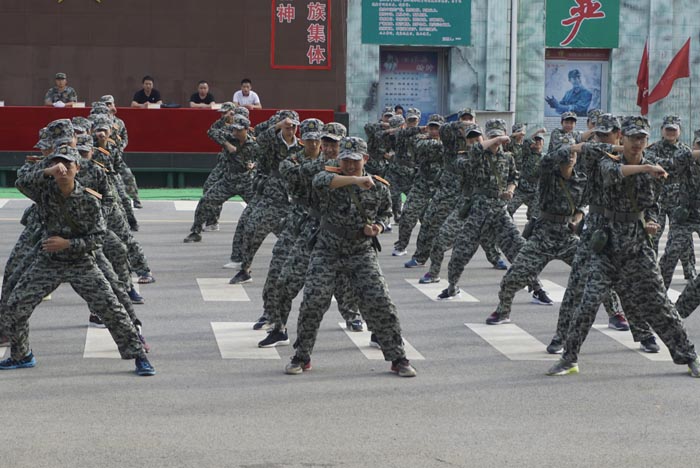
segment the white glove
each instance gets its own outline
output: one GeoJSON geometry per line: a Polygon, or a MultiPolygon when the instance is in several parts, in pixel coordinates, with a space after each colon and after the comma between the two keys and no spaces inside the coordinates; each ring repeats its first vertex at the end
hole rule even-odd
{"type": "Polygon", "coordinates": [[[54,107],[61,108],[65,107],[65,103],[61,101],[58,101],[53,104],[54,107]]]}

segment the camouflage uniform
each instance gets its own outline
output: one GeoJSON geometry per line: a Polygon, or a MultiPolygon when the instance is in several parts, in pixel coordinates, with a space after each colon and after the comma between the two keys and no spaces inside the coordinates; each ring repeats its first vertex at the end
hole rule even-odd
{"type": "Polygon", "coordinates": [[[527,206],[527,220],[537,216],[538,200],[537,201],[539,178],[540,174],[539,167],[539,162],[542,157],[542,153],[536,153],[530,148],[534,141],[532,138],[525,138],[521,145],[513,141],[503,149],[513,155],[517,169],[520,175],[518,185],[512,198],[508,203],[508,211],[512,216],[523,203],[527,206]]]}
{"type": "MultiPolygon", "coordinates": [[[[63,282],[68,282],[89,305],[98,311],[116,343],[122,358],[129,359],[145,356],[143,347],[136,330],[124,309],[113,293],[109,284],[97,266],[92,253],[100,246],[105,227],[98,198],[77,182],[72,193],[67,197],[63,197],[55,181],[45,176],[43,170],[39,169],[26,174],[17,181],[17,188],[37,203],[44,230],[44,237],[57,236],[70,240],[70,248],[57,252],[51,253],[40,250],[30,268],[23,274],[0,312],[0,327],[11,339],[11,358],[19,361],[30,353],[28,338],[29,330],[28,321],[35,307],[63,282]]],[[[60,155],[61,159],[78,160],[68,155],[60,155]]]]}
{"type": "MultiPolygon", "coordinates": [[[[420,127],[416,124],[415,126],[402,128],[397,131],[393,129],[385,131],[385,138],[390,134],[394,141],[394,155],[389,161],[385,172],[385,176],[390,185],[390,189],[392,200],[392,208],[394,221],[398,222],[401,216],[403,203],[402,195],[408,195],[412,187],[414,181],[416,169],[415,152],[414,144],[417,136],[421,133],[420,127]]],[[[409,108],[407,112],[406,121],[414,119],[420,120],[420,111],[414,108],[409,108]]]]}
{"type": "Polygon", "coordinates": [[[44,97],[44,101],[50,101],[51,103],[55,103],[60,101],[65,103],[74,102],[78,100],[76,91],[71,87],[67,86],[63,91],[59,91],[57,87],[54,86],[48,90],[44,97]]]}
{"type": "MultiPolygon", "coordinates": [[[[386,282],[382,274],[371,238],[364,235],[363,228],[370,222],[385,226],[391,212],[391,202],[388,187],[375,176],[376,185],[367,191],[353,185],[332,190],[328,187],[340,170],[336,168],[333,172],[325,171],[316,175],[313,180],[313,186],[320,199],[321,212],[323,216],[307,272],[303,298],[298,320],[295,358],[304,362],[309,362],[323,315],[329,307],[339,274],[348,274],[356,296],[360,302],[360,310],[380,342],[385,359],[393,361],[405,358],[399,320],[395,306],[390,298],[386,282]],[[362,215],[352,198],[352,192],[365,212],[366,217],[362,215]]],[[[361,139],[349,138],[342,141],[340,158],[347,157],[358,159],[367,152],[365,143],[361,139]]]]}
{"type": "Polygon", "coordinates": [[[369,157],[367,164],[367,170],[376,175],[384,176],[388,163],[384,156],[388,151],[386,145],[386,141],[384,137],[384,130],[390,125],[381,121],[379,122],[366,124],[364,128],[367,138],[369,157]]]}
{"type": "MultiPolygon", "coordinates": [[[[414,182],[405,204],[399,223],[399,236],[393,247],[396,252],[404,252],[409,243],[412,231],[425,211],[438,183],[444,160],[443,151],[443,146],[440,140],[422,136],[414,142],[415,152],[418,169],[414,182]]],[[[444,117],[434,114],[429,117],[428,126],[441,126],[444,122],[444,117]]]]}
{"type": "MultiPolygon", "coordinates": [[[[562,145],[579,143],[582,138],[582,132],[575,130],[567,134],[563,129],[556,129],[552,131],[548,148],[547,153],[551,153],[559,149],[562,145]]],[[[576,120],[576,114],[573,112],[566,112],[561,115],[561,120],[562,122],[567,119],[571,119],[576,120]]]]}
{"type": "MultiPolygon", "coordinates": [[[[697,358],[693,345],[689,340],[678,313],[667,297],[656,261],[651,240],[644,228],[645,222],[656,222],[658,214],[658,183],[648,173],[643,173],[622,177],[622,166],[628,164],[623,155],[618,162],[607,156],[598,162],[605,192],[608,241],[599,253],[593,252],[590,261],[590,271],[582,299],[573,316],[566,337],[562,363],[577,363],[580,348],[590,329],[603,296],[615,285],[625,310],[630,318],[638,321],[647,320],[668,348],[676,364],[688,364],[697,358]]],[[[648,133],[649,125],[644,117],[627,117],[622,124],[623,135],[630,136],[648,133]]],[[[640,165],[651,164],[643,154],[640,165]]]]}

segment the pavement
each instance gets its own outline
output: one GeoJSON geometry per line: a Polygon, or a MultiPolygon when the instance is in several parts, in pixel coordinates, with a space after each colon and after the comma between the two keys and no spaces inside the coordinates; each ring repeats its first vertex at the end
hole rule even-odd
{"type": "MultiPolygon", "coordinates": [[[[480,250],[467,268],[461,282],[462,300],[437,302],[433,291],[416,284],[426,268],[406,269],[402,264],[410,258],[390,256],[397,232],[382,235],[380,259],[418,375],[411,379],[398,378],[367,344],[367,335],[344,330],[334,302],[323,320],[309,373],[289,377],[282,371],[293,351],[290,345],[261,351],[253,344],[266,335],[249,329],[262,311],[261,294],[275,236],[268,237],[255,259],[252,283],[236,286],[227,285],[235,271],[220,268],[228,261],[234,227],[243,207],[238,201],[225,204],[220,232],[204,233],[201,244],[182,244],[192,221],[195,202],[147,201],[137,215],[142,229],[135,236],[142,243],[157,282],[139,286],[147,304],[135,306],[152,349],[149,356],[158,374],[144,379],[133,374],[133,361],[120,361],[107,334],[87,326],[88,307],[65,283],[37,308],[30,322],[31,344],[39,365],[35,368],[0,372],[2,411],[0,467],[272,467],[583,467],[696,466],[699,454],[700,380],[689,378],[686,367],[674,365],[666,354],[646,355],[633,348],[628,332],[609,331],[603,309],[582,350],[579,375],[548,377],[544,374],[554,361],[544,350],[556,326],[558,306],[533,305],[526,290],[518,293],[513,306],[513,324],[490,327],[481,324],[496,307],[501,272],[492,268],[480,250]]],[[[18,222],[28,200],[0,200],[0,266],[4,264],[22,228],[18,222]]],[[[551,295],[558,299],[566,283],[569,267],[555,260],[540,275],[551,295]]],[[[685,321],[691,340],[700,341],[700,321],[695,314],[685,321]]],[[[290,340],[295,340],[299,296],[289,319],[290,340]]],[[[679,266],[672,288],[680,293],[685,283],[679,266]]],[[[522,228],[524,211],[515,214],[522,228]]],[[[445,277],[449,255],[442,266],[445,277]]]]}

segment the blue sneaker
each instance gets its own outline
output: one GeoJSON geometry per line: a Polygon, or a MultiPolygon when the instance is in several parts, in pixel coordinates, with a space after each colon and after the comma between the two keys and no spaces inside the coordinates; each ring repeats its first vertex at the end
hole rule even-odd
{"type": "Polygon", "coordinates": [[[128,294],[133,304],[143,304],[145,303],[145,299],[137,292],[135,288],[132,287],[128,292],[128,294]]]}
{"type": "Polygon", "coordinates": [[[135,360],[135,373],[140,376],[152,376],[156,374],[156,372],[154,368],[149,361],[145,356],[141,357],[137,357],[135,360]]]}
{"type": "Polygon", "coordinates": [[[425,265],[425,263],[420,263],[414,258],[412,258],[412,259],[404,263],[405,268],[414,268],[425,265]]]}
{"type": "Polygon", "coordinates": [[[508,268],[507,264],[501,259],[499,259],[495,265],[493,267],[498,270],[507,270],[508,268]]]}
{"type": "Polygon", "coordinates": [[[30,368],[36,366],[36,360],[31,350],[28,355],[18,361],[10,357],[0,362],[0,370],[6,370],[22,368],[30,368]]]}
{"type": "Polygon", "coordinates": [[[430,272],[426,273],[419,279],[419,283],[422,284],[427,284],[440,282],[440,277],[433,277],[433,276],[430,272]]]}

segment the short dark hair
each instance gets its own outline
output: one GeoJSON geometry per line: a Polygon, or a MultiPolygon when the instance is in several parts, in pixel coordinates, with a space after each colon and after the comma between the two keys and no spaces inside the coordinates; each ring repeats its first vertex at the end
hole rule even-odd
{"type": "Polygon", "coordinates": [[[208,82],[206,80],[202,80],[198,82],[198,86],[203,84],[207,84],[208,86],[208,82]]]}
{"type": "Polygon", "coordinates": [[[252,81],[248,78],[243,78],[245,79],[242,79],[240,84],[242,85],[247,83],[252,85],[252,81]]]}
{"type": "Polygon", "coordinates": [[[406,110],[400,105],[396,105],[394,108],[394,110],[395,112],[399,110],[400,108],[403,113],[406,110]]]}
{"type": "Polygon", "coordinates": [[[142,78],[142,84],[146,82],[144,81],[150,81],[155,82],[154,78],[152,76],[148,75],[147,75],[142,78]]]}

